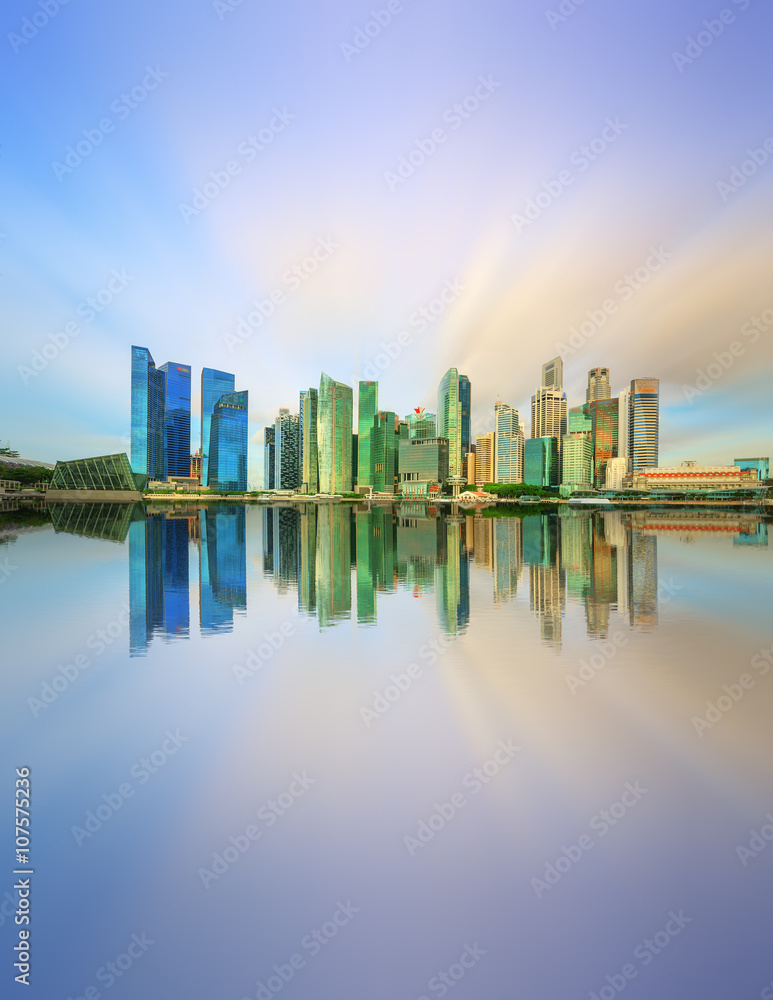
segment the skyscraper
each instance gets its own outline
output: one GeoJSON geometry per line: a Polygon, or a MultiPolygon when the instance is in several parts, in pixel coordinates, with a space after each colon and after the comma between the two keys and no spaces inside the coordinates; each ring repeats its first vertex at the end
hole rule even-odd
{"type": "Polygon", "coordinates": [[[301,390],[299,397],[299,414],[298,437],[298,485],[302,485],[303,479],[303,439],[305,415],[305,402],[307,394],[307,390],[301,390]]]}
{"type": "Polygon", "coordinates": [[[526,484],[544,487],[556,487],[559,482],[559,463],[557,443],[554,436],[534,438],[526,440],[524,450],[524,480],[526,484]]]}
{"type": "Polygon", "coordinates": [[[164,459],[163,474],[165,479],[171,476],[190,476],[191,388],[191,366],[169,362],[159,367],[165,377],[164,427],[164,459]]]}
{"type": "Polygon", "coordinates": [[[531,438],[554,437],[559,443],[567,430],[567,402],[565,394],[560,390],[543,387],[539,387],[531,398],[531,438]]]}
{"type": "Polygon", "coordinates": [[[464,455],[469,451],[471,390],[469,379],[465,375],[460,376],[456,368],[450,368],[440,382],[438,393],[438,436],[449,440],[449,476],[459,476],[463,474],[464,455]]]}
{"type": "Polygon", "coordinates": [[[212,416],[210,430],[209,485],[213,490],[242,492],[247,490],[248,442],[248,391],[241,391],[223,394],[216,405],[212,416]]]}
{"type": "Polygon", "coordinates": [[[299,445],[299,414],[291,414],[287,408],[281,408],[275,423],[275,488],[283,490],[294,490],[298,488],[300,474],[298,465],[299,445]]]}
{"type": "Polygon", "coordinates": [[[606,471],[608,460],[617,457],[618,445],[618,430],[619,398],[594,400],[589,405],[592,424],[592,432],[594,463],[594,482],[597,487],[604,488],[606,481],[606,471]]]}
{"type": "Polygon", "coordinates": [[[307,390],[304,402],[303,447],[303,465],[301,483],[309,494],[315,494],[319,492],[318,446],[317,441],[318,411],[318,390],[312,387],[307,390]]]}
{"type": "Polygon", "coordinates": [[[588,383],[586,395],[586,402],[589,403],[595,400],[603,399],[607,399],[611,397],[610,381],[608,368],[592,368],[588,374],[588,383]]]}
{"type": "Polygon", "coordinates": [[[628,445],[629,451],[629,469],[633,474],[644,468],[658,467],[659,458],[659,380],[651,378],[633,379],[630,386],[630,405],[628,445]]]}
{"type": "Polygon", "coordinates": [[[201,379],[201,440],[202,464],[201,485],[207,488],[209,480],[208,462],[211,420],[215,406],[222,395],[234,391],[235,387],[235,378],[232,374],[209,368],[203,368],[201,379]]]}
{"type": "Polygon", "coordinates": [[[368,484],[372,485],[374,492],[394,492],[398,466],[398,436],[396,432],[396,414],[391,411],[380,411],[375,415],[370,433],[370,472],[368,484]]]}
{"type": "Polygon", "coordinates": [[[563,389],[563,365],[562,358],[559,356],[542,365],[542,377],[541,386],[547,388],[559,390],[563,389]]]}
{"type": "Polygon", "coordinates": [[[495,482],[495,444],[496,436],[494,431],[476,437],[475,474],[475,484],[479,486],[495,482]]]}
{"type": "Polygon", "coordinates": [[[268,426],[264,428],[264,488],[268,490],[275,489],[275,426],[268,426]]]}
{"type": "Polygon", "coordinates": [[[320,380],[317,427],[320,492],[327,493],[351,492],[352,486],[351,458],[352,446],[353,391],[351,387],[336,381],[323,372],[320,380]]]}
{"type": "Polygon", "coordinates": [[[581,432],[564,435],[562,451],[562,470],[561,483],[574,489],[581,487],[591,487],[593,480],[593,445],[590,432],[581,432]]]}
{"type": "Polygon", "coordinates": [[[626,472],[629,471],[630,463],[629,433],[630,429],[630,385],[619,391],[618,442],[618,456],[626,461],[626,472]]]}
{"type": "Polygon", "coordinates": [[[412,413],[407,415],[405,419],[409,429],[409,439],[416,439],[433,438],[437,436],[437,420],[435,414],[426,412],[424,407],[416,407],[412,413]]]}
{"type": "Polygon", "coordinates": [[[521,483],[524,478],[524,437],[518,411],[507,404],[498,401],[495,405],[495,476],[492,482],[508,484],[521,483]]]}
{"type": "Polygon", "coordinates": [[[371,485],[371,432],[373,427],[375,415],[378,409],[378,381],[360,381],[358,391],[358,445],[357,468],[357,486],[364,486],[371,485]]]}
{"type": "Polygon", "coordinates": [[[147,475],[152,479],[162,479],[164,471],[164,414],[166,378],[164,372],[156,367],[152,357],[146,348],[132,346],[131,371],[131,466],[133,472],[147,475]]]}

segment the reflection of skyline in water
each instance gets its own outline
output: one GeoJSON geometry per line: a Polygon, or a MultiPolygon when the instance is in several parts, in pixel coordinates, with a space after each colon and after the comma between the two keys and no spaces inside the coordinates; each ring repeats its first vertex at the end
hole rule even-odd
{"type": "MultiPolygon", "coordinates": [[[[371,626],[377,623],[379,601],[401,590],[423,598],[434,592],[439,626],[448,635],[460,635],[468,628],[471,614],[471,573],[490,576],[494,607],[519,599],[530,607],[543,642],[560,651],[567,603],[584,607],[587,635],[594,640],[608,638],[612,610],[633,629],[656,629],[660,600],[658,572],[658,537],[665,534],[688,544],[701,534],[731,537],[734,545],[768,546],[768,525],[753,513],[684,511],[590,512],[562,508],[559,513],[530,513],[525,516],[486,516],[481,512],[458,514],[420,504],[374,505],[310,504],[266,507],[254,512],[262,534],[263,572],[281,594],[297,593],[299,610],[326,628],[355,617],[358,625],[371,626]]],[[[234,614],[247,613],[246,551],[247,513],[243,505],[228,505],[144,513],[142,505],[62,504],[50,509],[55,530],[120,542],[129,539],[130,645],[132,655],[143,655],[154,636],[169,641],[190,636],[190,547],[198,547],[200,632],[205,636],[233,630],[234,614]]]]}

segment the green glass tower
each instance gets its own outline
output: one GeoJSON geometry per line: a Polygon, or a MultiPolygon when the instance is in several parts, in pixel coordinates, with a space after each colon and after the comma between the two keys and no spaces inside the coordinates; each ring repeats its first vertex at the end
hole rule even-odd
{"type": "Polygon", "coordinates": [[[358,448],[357,471],[357,486],[371,485],[370,436],[375,415],[378,409],[378,381],[360,381],[358,392],[358,448]]]}
{"type": "Polygon", "coordinates": [[[470,445],[470,411],[471,389],[468,377],[460,374],[456,368],[450,368],[443,377],[439,386],[438,395],[437,436],[449,440],[449,477],[464,475],[465,457],[470,445]]]}
{"type": "Polygon", "coordinates": [[[317,422],[317,435],[319,478],[319,491],[328,494],[352,491],[352,471],[351,467],[352,441],[353,394],[352,388],[336,381],[323,372],[320,381],[317,422]]]}
{"type": "Polygon", "coordinates": [[[318,442],[317,433],[318,411],[318,390],[310,387],[305,394],[304,402],[303,429],[303,446],[301,486],[303,490],[311,495],[319,492],[318,442]]]}
{"type": "Polygon", "coordinates": [[[397,419],[394,411],[379,411],[375,416],[370,434],[370,482],[375,492],[394,492],[398,465],[398,435],[396,431],[397,419]]]}

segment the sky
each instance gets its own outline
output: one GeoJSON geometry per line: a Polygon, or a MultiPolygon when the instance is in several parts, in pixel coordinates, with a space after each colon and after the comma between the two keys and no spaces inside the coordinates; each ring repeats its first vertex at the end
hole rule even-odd
{"type": "Polygon", "coordinates": [[[13,0],[3,6],[0,74],[6,99],[0,149],[0,285],[3,355],[0,377],[0,438],[27,457],[49,462],[129,450],[131,344],[147,347],[159,365],[170,360],[193,367],[192,449],[198,445],[201,367],[231,371],[250,398],[250,484],[262,485],[263,429],[283,406],[297,412],[299,390],[318,385],[321,371],[350,385],[377,376],[380,407],[403,415],[420,404],[435,412],[439,379],[452,365],[471,378],[473,433],[492,430],[497,398],[517,407],[529,427],[529,401],[545,361],[561,353],[569,406],[584,402],[588,369],[608,365],[614,394],[638,376],[661,379],[661,465],[692,459],[714,465],[772,452],[769,388],[773,351],[773,126],[769,48],[773,16],[769,0],[731,0],[535,2],[436,0],[339,1],[317,6],[292,0],[205,0],[109,5],[90,0],[13,0]]]}

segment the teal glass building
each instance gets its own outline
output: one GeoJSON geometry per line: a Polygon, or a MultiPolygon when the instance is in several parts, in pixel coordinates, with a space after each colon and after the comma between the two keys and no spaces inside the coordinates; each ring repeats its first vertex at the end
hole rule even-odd
{"type": "Polygon", "coordinates": [[[247,490],[248,434],[248,391],[223,394],[215,406],[211,421],[210,438],[209,479],[210,488],[221,491],[243,492],[247,490]]]}
{"type": "Polygon", "coordinates": [[[164,471],[164,435],[165,373],[157,368],[149,351],[144,347],[132,346],[131,351],[131,466],[133,471],[157,480],[163,479],[164,471]]]}
{"type": "Polygon", "coordinates": [[[202,462],[201,485],[206,488],[209,484],[209,473],[208,464],[210,448],[210,432],[211,422],[215,407],[221,396],[234,391],[235,387],[235,378],[233,374],[209,368],[203,368],[201,379],[201,440],[202,462]]]}
{"type": "Polygon", "coordinates": [[[188,365],[169,362],[159,367],[165,377],[164,418],[164,446],[163,479],[173,476],[189,476],[191,463],[190,459],[191,415],[191,369],[188,365]]]}
{"type": "Polygon", "coordinates": [[[363,486],[372,485],[371,474],[371,434],[374,424],[374,419],[378,409],[378,381],[360,381],[358,389],[358,430],[357,485],[363,486]]]}
{"type": "Polygon", "coordinates": [[[319,394],[316,388],[310,387],[305,394],[304,407],[304,415],[302,432],[303,438],[303,465],[301,479],[301,487],[307,494],[315,494],[319,492],[319,463],[317,429],[318,425],[318,408],[319,394]]]}
{"type": "Polygon", "coordinates": [[[398,467],[398,442],[397,419],[394,411],[379,411],[375,416],[370,434],[370,476],[368,482],[373,488],[374,492],[394,492],[398,467]]]}
{"type": "Polygon", "coordinates": [[[559,466],[557,440],[553,437],[527,439],[524,448],[524,482],[529,485],[544,487],[557,487],[559,483],[559,466]]]}
{"type": "Polygon", "coordinates": [[[352,492],[352,445],[353,391],[351,387],[336,381],[323,372],[320,380],[317,423],[319,482],[319,492],[327,494],[352,492]]]}
{"type": "Polygon", "coordinates": [[[471,395],[469,379],[465,376],[460,376],[456,368],[450,368],[442,378],[438,391],[437,435],[447,439],[449,443],[449,476],[459,476],[463,474],[464,457],[469,449],[469,410],[471,395]]]}

